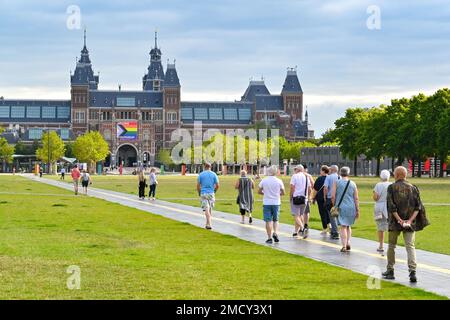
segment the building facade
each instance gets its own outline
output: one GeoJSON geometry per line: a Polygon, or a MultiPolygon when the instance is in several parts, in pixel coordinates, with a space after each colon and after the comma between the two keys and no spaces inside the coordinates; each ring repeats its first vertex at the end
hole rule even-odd
{"type": "Polygon", "coordinates": [[[175,64],[168,63],[164,71],[162,61],[162,54],[157,42],[157,35],[155,32],[155,43],[150,52],[150,63],[142,79],[142,90],[130,91],[120,90],[99,90],[99,75],[95,74],[86,43],[86,33],[84,37],[84,44],[74,72],[70,77],[70,100],[14,100],[0,99],[0,125],[9,133],[16,132],[23,141],[30,143],[41,138],[43,132],[47,130],[56,130],[63,140],[69,141],[90,130],[96,130],[101,133],[110,146],[110,155],[107,160],[107,165],[115,165],[134,166],[139,163],[152,165],[160,148],[170,148],[173,144],[171,137],[172,132],[179,128],[193,129],[194,122],[201,121],[204,129],[213,128],[222,130],[253,127],[259,122],[271,128],[278,128],[281,134],[289,140],[304,140],[314,138],[314,133],[308,121],[308,112],[303,110],[303,93],[295,68],[288,69],[281,93],[277,95],[270,93],[263,81],[251,81],[240,100],[224,102],[181,101],[181,86],[175,64]]]}

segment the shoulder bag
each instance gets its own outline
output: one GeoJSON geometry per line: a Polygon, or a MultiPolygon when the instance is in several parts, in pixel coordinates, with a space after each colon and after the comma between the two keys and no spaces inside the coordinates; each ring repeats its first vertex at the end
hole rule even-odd
{"type": "Polygon", "coordinates": [[[330,209],[330,213],[331,217],[338,217],[340,212],[340,206],[346,193],[348,188],[351,181],[349,180],[347,183],[342,195],[341,196],[341,197],[338,204],[334,206],[330,209]]]}

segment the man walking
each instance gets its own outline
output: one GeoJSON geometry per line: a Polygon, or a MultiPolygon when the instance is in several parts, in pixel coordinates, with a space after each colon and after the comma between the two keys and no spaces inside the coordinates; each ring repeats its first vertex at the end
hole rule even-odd
{"type": "Polygon", "coordinates": [[[330,167],[330,173],[325,179],[323,189],[324,197],[326,200],[326,206],[331,226],[331,238],[335,240],[339,240],[338,226],[336,217],[331,217],[330,212],[332,205],[332,191],[334,185],[340,178],[337,173],[339,169],[335,164],[330,167]]]}
{"type": "Polygon", "coordinates": [[[63,180],[65,179],[65,169],[66,168],[62,167],[60,172],[61,174],[61,175],[60,179],[63,180]]]}
{"type": "Polygon", "coordinates": [[[423,225],[419,226],[416,219],[420,209],[421,205],[418,189],[406,180],[407,174],[407,168],[400,166],[394,170],[395,183],[388,186],[387,193],[387,198],[389,233],[387,260],[387,271],[382,274],[385,279],[394,279],[395,249],[399,235],[402,233],[407,253],[407,260],[409,271],[410,282],[417,282],[416,271],[415,233],[415,232],[423,229],[423,225]]]}
{"type": "Polygon", "coordinates": [[[197,190],[199,194],[201,202],[201,206],[205,214],[206,220],[206,224],[205,228],[211,231],[212,227],[211,224],[212,208],[214,207],[215,199],[215,193],[219,187],[219,180],[215,172],[211,172],[211,163],[205,163],[204,166],[205,170],[199,174],[197,184],[197,190]]]}
{"type": "Polygon", "coordinates": [[[259,189],[258,193],[263,195],[263,212],[264,220],[266,224],[266,230],[268,237],[266,241],[267,244],[272,244],[274,240],[275,242],[279,242],[279,238],[277,234],[279,216],[281,201],[281,196],[285,194],[285,191],[283,183],[280,179],[276,178],[276,174],[278,173],[278,167],[275,165],[269,167],[267,171],[268,176],[261,181],[259,185],[259,189]]]}
{"type": "Polygon", "coordinates": [[[309,180],[304,172],[304,167],[301,165],[299,165],[294,168],[294,174],[291,179],[290,184],[290,199],[291,213],[294,219],[294,230],[293,237],[296,237],[300,234],[307,236],[307,222],[305,219],[306,213],[306,209],[308,198],[308,192],[309,180]]]}
{"type": "Polygon", "coordinates": [[[74,190],[76,196],[78,193],[79,180],[81,176],[81,174],[79,170],[77,165],[75,165],[73,169],[71,171],[71,175],[73,182],[74,190]]]}

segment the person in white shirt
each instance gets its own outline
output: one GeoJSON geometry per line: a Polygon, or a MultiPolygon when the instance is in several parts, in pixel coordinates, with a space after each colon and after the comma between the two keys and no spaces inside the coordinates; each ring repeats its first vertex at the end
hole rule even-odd
{"type": "Polygon", "coordinates": [[[388,222],[387,199],[387,190],[391,182],[389,182],[390,174],[389,170],[382,170],[380,174],[381,182],[377,183],[374,189],[373,194],[373,200],[375,201],[374,212],[374,218],[376,222],[377,226],[378,235],[379,243],[379,248],[376,250],[381,253],[384,252],[384,235],[388,230],[388,222]]]}
{"type": "Polygon", "coordinates": [[[297,237],[301,233],[305,239],[308,234],[307,227],[307,217],[303,217],[308,213],[306,211],[308,199],[309,191],[311,185],[309,177],[304,173],[304,167],[301,165],[299,165],[294,168],[294,174],[291,179],[290,184],[290,197],[291,213],[294,218],[295,223],[293,237],[297,237]]]}
{"type": "Polygon", "coordinates": [[[278,227],[279,215],[281,203],[281,196],[285,195],[285,190],[283,182],[279,179],[275,177],[278,171],[278,167],[275,164],[267,169],[267,176],[260,182],[259,187],[258,193],[263,195],[263,212],[264,220],[266,223],[266,230],[268,237],[266,243],[270,244],[274,241],[279,243],[279,238],[277,234],[278,227]]]}

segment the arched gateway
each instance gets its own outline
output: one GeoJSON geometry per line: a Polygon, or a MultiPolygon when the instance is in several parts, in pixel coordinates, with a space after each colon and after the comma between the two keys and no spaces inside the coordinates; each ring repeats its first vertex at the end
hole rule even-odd
{"type": "Polygon", "coordinates": [[[117,163],[119,166],[122,162],[124,167],[132,167],[136,165],[138,161],[138,152],[135,146],[134,146],[130,144],[124,144],[118,147],[116,154],[117,163]]]}

